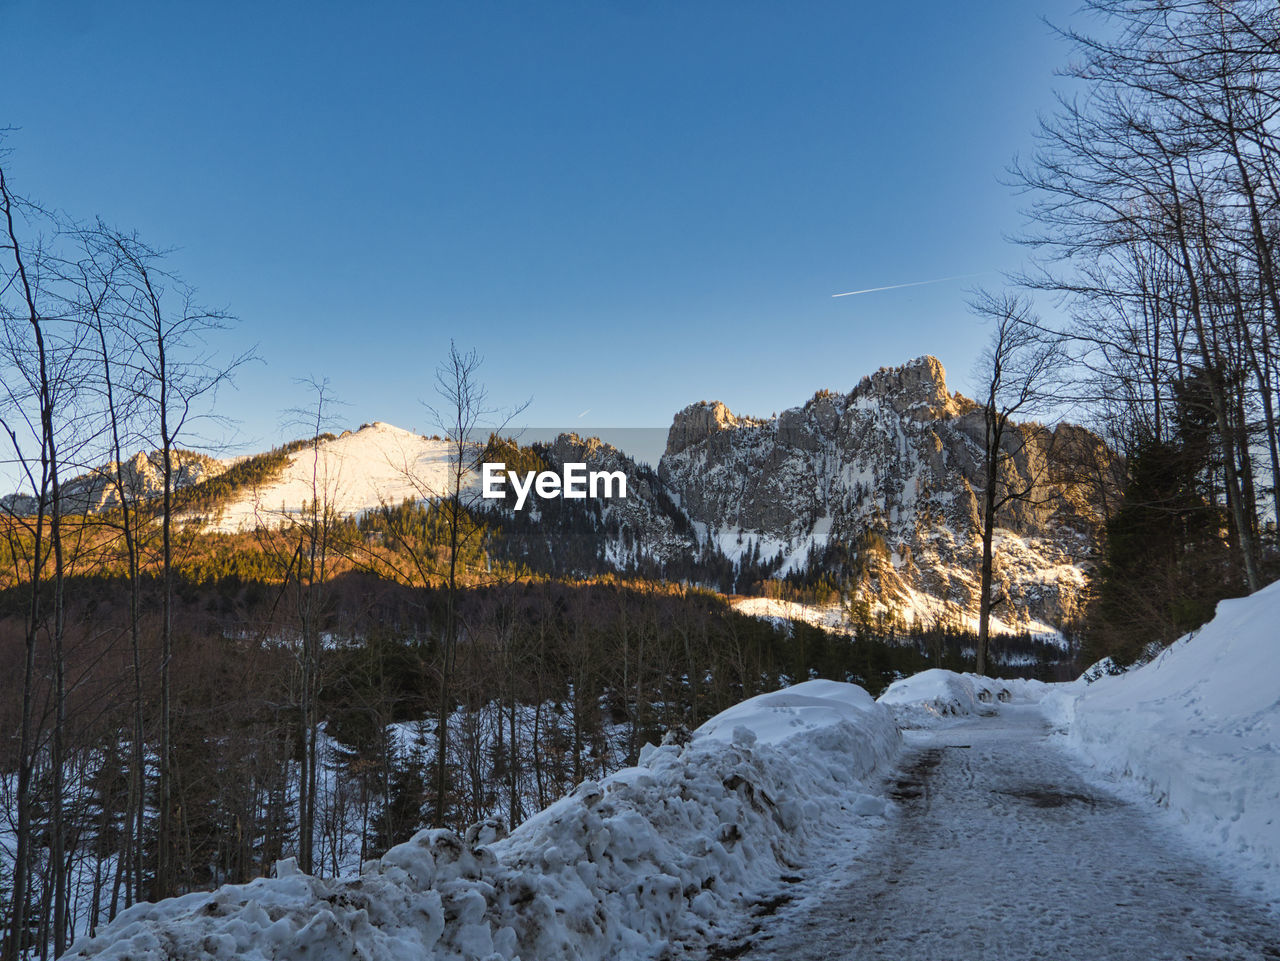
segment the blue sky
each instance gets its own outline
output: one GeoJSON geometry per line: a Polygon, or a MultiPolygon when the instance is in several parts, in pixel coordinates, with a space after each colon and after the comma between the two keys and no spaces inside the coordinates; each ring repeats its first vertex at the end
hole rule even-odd
{"type": "Polygon", "coordinates": [[[1020,228],[1017,197],[998,180],[1013,155],[1029,150],[1037,111],[1048,109],[1066,51],[1040,18],[1067,23],[1075,6],[1058,0],[888,3],[837,2],[438,2],[417,4],[44,2],[0,0],[0,24],[9,38],[0,67],[0,126],[11,125],[9,175],[20,191],[71,213],[137,229],[153,245],[178,247],[173,263],[204,298],[241,318],[227,349],[256,345],[263,362],[243,371],[222,409],[241,423],[236,443],[253,450],[285,438],[281,412],[306,400],[294,378],[328,376],[351,424],[378,419],[430,432],[431,377],[451,338],[484,354],[483,378],[500,404],[534,398],[523,420],[532,425],[664,426],[685,403],[714,397],[743,413],[765,415],[806,400],[818,387],[848,389],[874,368],[933,352],[947,365],[952,387],[964,390],[985,330],[964,311],[965,288],[1021,265],[1026,252],[1003,239],[1020,228]],[[838,292],[977,272],[974,279],[833,299],[838,292]]]}

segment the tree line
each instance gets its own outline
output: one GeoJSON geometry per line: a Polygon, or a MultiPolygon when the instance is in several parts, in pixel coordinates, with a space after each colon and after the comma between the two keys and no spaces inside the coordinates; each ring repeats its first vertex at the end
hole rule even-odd
{"type": "MultiPolygon", "coordinates": [[[[587,777],[601,777],[636,761],[641,748],[755,693],[815,675],[853,681],[873,691],[928,665],[968,665],[960,639],[937,651],[920,639],[841,638],[804,625],[777,625],[736,613],[717,595],[673,585],[607,580],[574,583],[534,577],[464,588],[455,605],[461,635],[449,684],[443,805],[435,798],[437,723],[448,607],[447,585],[413,586],[360,570],[348,570],[326,581],[323,603],[313,610],[318,647],[308,653],[294,575],[265,582],[226,578],[193,584],[180,577],[167,615],[175,640],[170,671],[170,761],[175,890],[182,892],[261,877],[282,857],[307,858],[312,874],[348,873],[425,826],[462,827],[492,817],[514,826],[587,777]]],[[[127,581],[121,576],[71,576],[65,586],[66,706],[61,779],[53,771],[51,650],[42,644],[33,692],[39,747],[32,766],[28,903],[21,949],[32,956],[52,951],[55,883],[64,885],[68,936],[91,931],[140,898],[153,899],[159,863],[160,723],[164,707],[157,684],[145,684],[141,704],[144,750],[142,793],[133,783],[134,677],[127,581]],[[54,870],[51,831],[65,830],[62,871],[54,870]],[[55,796],[64,808],[59,825],[51,818],[55,796]]],[[[163,581],[150,575],[140,584],[139,659],[143,678],[157,677],[163,652],[163,581]]],[[[21,586],[0,593],[5,657],[20,654],[21,586]]],[[[5,730],[17,729],[23,678],[14,672],[0,684],[5,730]]],[[[20,746],[7,742],[0,782],[12,800],[20,746]]],[[[10,875],[0,879],[0,902],[12,918],[14,889],[10,875]]]]}
{"type": "MultiPolygon", "coordinates": [[[[1110,496],[1085,640],[1087,654],[1128,663],[1209,619],[1218,599],[1253,592],[1280,574],[1275,530],[1280,504],[1277,411],[1280,363],[1280,26],[1273,5],[1255,0],[1086,0],[1082,13],[1093,17],[1095,31],[1061,30],[1073,53],[1055,109],[1039,121],[1036,150],[1010,167],[1010,182],[1025,194],[1030,226],[1020,239],[1032,253],[1032,266],[1016,279],[1023,293],[977,294],[974,310],[995,322],[992,344],[976,374],[991,390],[984,404],[990,427],[1015,407],[1068,410],[1094,427],[1118,456],[1113,462],[1077,456],[1071,468],[1096,478],[1104,495],[1114,475],[1119,496],[1110,496]],[[1029,293],[1051,294],[1066,322],[1047,323],[1032,309],[1029,293]]],[[[989,496],[1019,495],[1001,486],[996,456],[987,471],[989,496]]],[[[999,451],[1002,440],[988,429],[987,451],[999,451]]]]}
{"type": "MultiPolygon", "coordinates": [[[[193,290],[165,269],[164,255],[131,234],[99,222],[83,223],[52,213],[18,196],[0,165],[0,319],[2,323],[0,425],[7,443],[6,478],[17,483],[33,511],[17,510],[6,500],[2,523],[7,559],[26,592],[21,622],[22,649],[14,659],[22,683],[14,754],[12,896],[5,956],[16,957],[27,941],[36,839],[47,845],[51,901],[41,922],[54,953],[62,953],[69,938],[67,771],[71,697],[89,678],[68,673],[72,658],[67,585],[80,544],[66,522],[65,482],[93,465],[109,464],[101,481],[114,492],[125,559],[134,678],[128,772],[137,818],[128,829],[143,833],[141,794],[148,760],[142,706],[147,689],[159,690],[158,735],[153,744],[158,781],[156,862],[150,895],[175,891],[177,850],[173,825],[172,715],[174,498],[178,443],[207,412],[218,389],[243,358],[214,363],[207,342],[230,318],[199,304],[193,290]],[[146,676],[141,656],[141,569],[144,552],[153,550],[159,562],[161,654],[154,677],[146,676]],[[143,495],[125,467],[125,452],[140,447],[159,451],[161,513],[155,537],[136,507],[143,495]],[[36,806],[37,780],[49,772],[48,816],[36,806]],[[47,677],[48,692],[37,699],[47,677]]],[[[143,896],[143,873],[136,863],[129,879],[133,896],[143,896]]]]}

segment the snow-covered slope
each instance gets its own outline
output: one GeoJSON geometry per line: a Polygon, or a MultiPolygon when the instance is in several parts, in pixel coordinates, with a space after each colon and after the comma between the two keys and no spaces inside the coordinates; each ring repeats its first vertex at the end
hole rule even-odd
{"type": "Polygon", "coordinates": [[[1280,872],[1280,631],[1280,585],[1278,581],[1253,596],[1220,602],[1215,618],[1198,632],[1174,643],[1152,662],[1119,676],[1103,676],[1076,694],[1069,689],[1057,694],[1060,720],[1067,726],[1069,744],[1099,769],[1131,781],[1229,858],[1240,858],[1263,872],[1280,872]]]}
{"type": "MultiPolygon", "coordinates": [[[[907,630],[915,629],[926,630],[935,626],[944,625],[976,635],[979,627],[978,616],[923,591],[904,585],[901,593],[890,603],[877,597],[869,601],[868,612],[873,620],[891,615],[899,619],[907,630]]],[[[740,613],[777,623],[799,621],[835,633],[848,633],[851,627],[848,610],[840,604],[814,605],[789,600],[760,597],[735,597],[730,600],[731,606],[740,613]]],[[[1020,612],[1009,623],[993,614],[989,628],[994,636],[1025,633],[1048,644],[1062,645],[1062,633],[1053,625],[1020,612]]]]}
{"type": "Polygon", "coordinates": [[[731,607],[743,614],[780,624],[792,621],[802,622],[825,630],[839,633],[848,629],[846,613],[840,604],[814,605],[789,600],[763,597],[735,597],[730,600],[731,607]]]}
{"type": "Polygon", "coordinates": [[[307,447],[292,454],[282,474],[261,487],[242,490],[207,521],[210,529],[228,532],[273,525],[312,502],[328,505],[340,515],[356,514],[386,504],[398,504],[404,500],[437,497],[449,490],[449,443],[435,440],[378,421],[355,432],[348,431],[333,440],[322,440],[316,448],[307,447]]]}
{"type": "Polygon", "coordinates": [[[673,956],[681,939],[704,939],[737,918],[733,907],[752,892],[771,886],[843,820],[883,813],[884,803],[865,793],[899,749],[900,736],[888,712],[858,687],[829,681],[812,681],[741,703],[705,723],[687,743],[645,748],[640,765],[579,788],[504,838],[494,823],[475,825],[464,837],[444,830],[426,830],[367,865],[361,876],[327,881],[299,874],[290,862],[278,867],[279,877],[132,907],[88,941],[78,942],[70,957],[150,961],[205,958],[294,959],[540,959],[656,958],[673,956]]]}

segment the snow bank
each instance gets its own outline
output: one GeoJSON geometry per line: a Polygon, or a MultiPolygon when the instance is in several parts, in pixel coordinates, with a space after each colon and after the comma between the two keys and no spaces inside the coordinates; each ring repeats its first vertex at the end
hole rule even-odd
{"type": "Polygon", "coordinates": [[[864,783],[896,753],[901,738],[889,712],[854,685],[813,681],[743,702],[709,721],[687,741],[646,748],[640,765],[578,788],[504,838],[495,823],[476,825],[464,837],[447,830],[426,830],[367,865],[361,877],[323,880],[300,874],[289,861],[279,865],[279,877],[130,908],[91,940],[77,944],[71,956],[160,961],[167,958],[332,959],[579,959],[659,957],[676,941],[709,935],[745,894],[770,886],[799,863],[807,847],[840,821],[842,808],[859,811],[864,783]]]}
{"type": "Polygon", "coordinates": [[[1051,686],[1038,681],[1022,679],[994,679],[973,674],[959,674],[945,669],[931,669],[892,683],[879,698],[879,703],[889,707],[900,725],[907,727],[928,727],[945,718],[968,715],[990,716],[997,713],[997,704],[1010,701],[1037,702],[1044,698],[1051,686]]]}
{"type": "Polygon", "coordinates": [[[1101,677],[1061,707],[1060,718],[1068,723],[1068,743],[1099,769],[1131,780],[1224,855],[1249,863],[1274,877],[1280,866],[1280,688],[1276,683],[1280,661],[1280,581],[1247,598],[1220,602],[1215,618],[1196,634],[1176,642],[1151,663],[1122,675],[1101,677]]]}

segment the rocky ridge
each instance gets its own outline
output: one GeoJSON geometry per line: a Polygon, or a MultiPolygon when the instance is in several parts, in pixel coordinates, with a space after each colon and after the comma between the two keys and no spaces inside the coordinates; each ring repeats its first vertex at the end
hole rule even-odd
{"type": "MultiPolygon", "coordinates": [[[[692,405],[676,415],[658,474],[702,536],[732,557],[781,555],[783,572],[822,567],[853,588],[852,602],[873,613],[892,613],[904,620],[970,626],[977,612],[984,420],[979,405],[947,390],[944,370],[938,359],[926,356],[864,377],[848,395],[821,390],[807,403],[766,421],[738,417],[720,403],[692,405]]],[[[1065,451],[1075,460],[1107,457],[1102,441],[1084,429],[1066,424],[1051,430],[1032,424],[1017,424],[1007,440],[1012,482],[1032,487],[1030,499],[1010,503],[997,517],[996,579],[1005,628],[1062,628],[1080,617],[1085,573],[1102,518],[1096,491],[1057,468],[1065,451]]]]}
{"type": "MultiPolygon", "coordinates": [[[[803,615],[824,627],[865,618],[973,629],[977,616],[983,419],[979,405],[947,389],[944,370],[937,358],[925,357],[866,376],[847,394],[821,390],[805,404],[768,419],[739,416],[720,402],[698,402],[675,414],[664,453],[656,472],[596,438],[565,434],[535,448],[548,467],[583,461],[590,469],[626,472],[627,499],[543,502],[524,512],[499,509],[510,556],[548,573],[589,575],[612,571],[696,582],[742,592],[768,573],[822,575],[844,593],[838,604],[803,615]]],[[[1033,487],[1031,499],[1010,503],[997,518],[996,561],[999,631],[1057,632],[1082,614],[1086,572],[1102,519],[1100,488],[1063,471],[1061,462],[1102,463],[1109,457],[1100,439],[1077,426],[1013,425],[1009,481],[1033,487]]],[[[352,514],[439,488],[448,445],[381,423],[325,440],[316,450],[339,513],[352,514]]],[[[313,455],[302,450],[265,487],[234,491],[215,518],[192,514],[187,520],[213,530],[237,530],[282,519],[313,494],[313,455]]],[[[116,505],[111,463],[63,485],[72,513],[96,513],[116,505]]],[[[122,466],[126,484],[146,498],[161,492],[159,455],[139,454],[122,466]]],[[[177,487],[195,485],[224,472],[233,463],[182,450],[177,456],[177,487]]],[[[13,494],[0,507],[19,514],[35,512],[34,499],[13,494]]]]}
{"type": "MultiPolygon", "coordinates": [[[[62,487],[63,509],[66,513],[83,515],[100,513],[118,507],[119,499],[116,484],[117,462],[113,461],[64,481],[62,487]]],[[[139,452],[119,465],[120,480],[131,499],[144,500],[159,496],[163,493],[163,456],[161,451],[139,452]]],[[[191,486],[223,474],[234,461],[224,461],[196,451],[177,449],[172,451],[173,482],[174,490],[191,486]]],[[[38,501],[34,496],[26,494],[11,494],[0,499],[0,511],[22,516],[37,513],[38,501]]]]}

